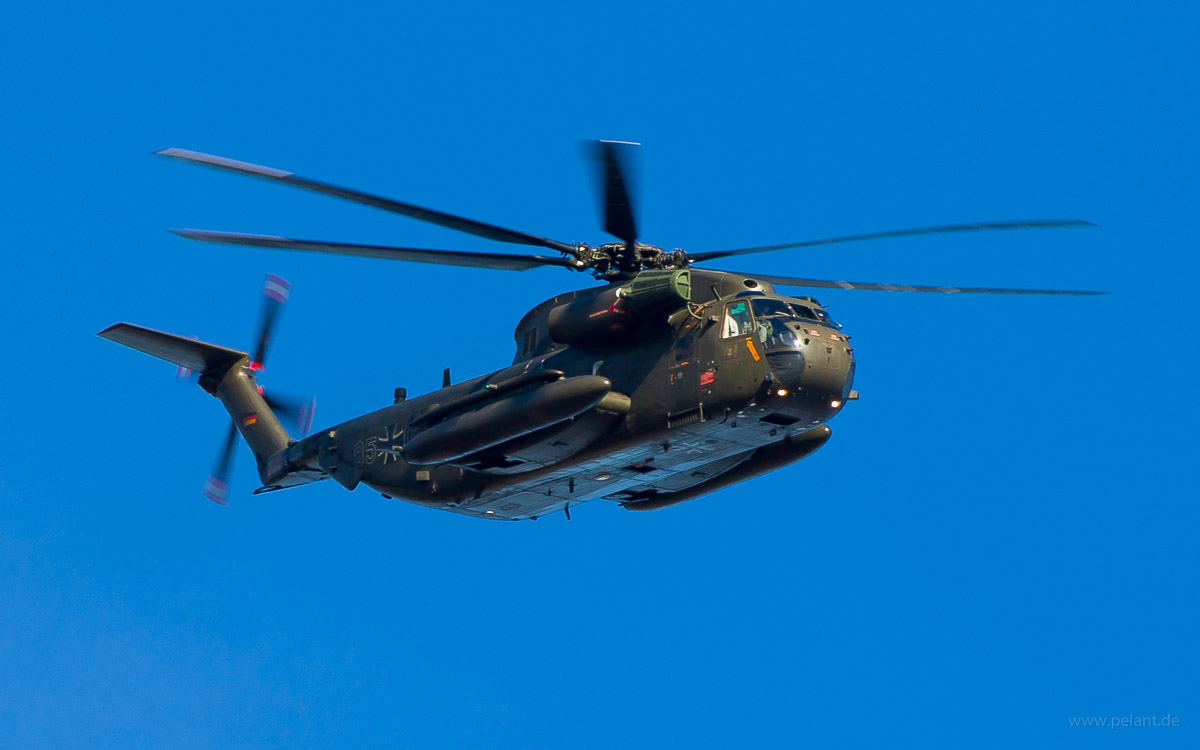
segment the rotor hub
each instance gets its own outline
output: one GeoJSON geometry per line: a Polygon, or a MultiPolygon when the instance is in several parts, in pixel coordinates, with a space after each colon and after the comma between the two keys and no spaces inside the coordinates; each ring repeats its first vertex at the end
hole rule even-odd
{"type": "Polygon", "coordinates": [[[576,246],[574,254],[577,270],[589,270],[596,278],[613,279],[630,277],[642,270],[672,270],[686,267],[691,264],[686,252],[680,249],[666,251],[659,247],[639,242],[630,243],[614,242],[593,246],[584,243],[576,246]]]}

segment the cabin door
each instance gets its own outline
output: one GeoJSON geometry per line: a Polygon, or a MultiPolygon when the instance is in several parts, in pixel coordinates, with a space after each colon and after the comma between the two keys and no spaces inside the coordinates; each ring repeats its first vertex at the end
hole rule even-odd
{"type": "Polygon", "coordinates": [[[695,411],[699,406],[701,389],[698,362],[698,353],[700,346],[699,326],[691,325],[683,330],[674,343],[673,362],[669,370],[669,416],[673,417],[695,411]]]}

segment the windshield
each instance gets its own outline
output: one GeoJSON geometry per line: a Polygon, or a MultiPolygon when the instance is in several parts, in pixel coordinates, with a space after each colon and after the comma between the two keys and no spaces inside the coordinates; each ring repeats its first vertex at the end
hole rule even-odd
{"type": "MultiPolygon", "coordinates": [[[[765,346],[798,346],[794,329],[806,330],[813,323],[818,323],[834,328],[840,328],[823,309],[818,306],[763,297],[757,297],[752,300],[754,315],[758,322],[757,334],[759,339],[765,346]]],[[[749,327],[741,327],[740,333],[750,333],[749,327]]]]}
{"type": "Polygon", "coordinates": [[[753,305],[756,317],[761,321],[773,318],[782,318],[822,323],[831,327],[839,327],[830,317],[825,310],[817,306],[796,302],[787,302],[777,299],[760,297],[753,300],[753,305]]]}
{"type": "Polygon", "coordinates": [[[785,347],[790,348],[798,346],[798,336],[787,323],[798,320],[797,314],[789,304],[780,300],[767,298],[755,298],[752,303],[755,315],[758,321],[758,339],[768,349],[785,347]]]}
{"type": "Polygon", "coordinates": [[[818,319],[812,308],[802,304],[796,303],[791,303],[792,308],[800,318],[811,321],[817,321],[818,319]]]}

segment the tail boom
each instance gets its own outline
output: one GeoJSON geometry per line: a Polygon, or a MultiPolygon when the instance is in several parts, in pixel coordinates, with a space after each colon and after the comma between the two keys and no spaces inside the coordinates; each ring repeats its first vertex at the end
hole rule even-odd
{"type": "Polygon", "coordinates": [[[250,373],[251,360],[248,353],[168,333],[126,323],[118,323],[101,332],[99,336],[199,373],[199,384],[204,390],[220,400],[233,420],[233,424],[254,453],[260,478],[267,481],[269,459],[285,450],[291,442],[288,434],[265,401],[250,373]]]}

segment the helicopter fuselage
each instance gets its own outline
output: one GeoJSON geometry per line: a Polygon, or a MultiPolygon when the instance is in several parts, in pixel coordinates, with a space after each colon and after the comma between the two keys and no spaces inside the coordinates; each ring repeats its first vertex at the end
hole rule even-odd
{"type": "Polygon", "coordinates": [[[813,299],[780,297],[770,285],[739,274],[692,270],[690,304],[650,325],[627,326],[618,303],[606,308],[605,287],[560,295],[533,308],[516,327],[517,355],[512,366],[406,400],[317,433],[289,447],[277,471],[280,489],[305,476],[305,467],[329,475],[349,489],[363,483],[386,496],[479,517],[516,520],[534,518],[597,498],[609,498],[635,510],[662,507],[782,466],[811,453],[829,438],[827,423],[849,400],[855,362],[847,338],[813,299]],[[555,310],[582,308],[587,319],[611,316],[614,337],[596,336],[597,344],[553,340],[555,310]]]}
{"type": "Polygon", "coordinates": [[[889,238],[983,231],[1094,226],[1078,219],[983,222],[897,229],[722,250],[668,250],[641,242],[627,165],[636,143],[600,140],[593,145],[603,231],[615,240],[596,245],[561,241],[301,176],[292,172],[185,149],[166,148],[158,155],[344,199],[499,243],[536,248],[543,254],[419,248],[192,229],[171,230],[179,236],[202,242],[511,271],[556,267],[589,274],[607,286],[562,294],[533,308],[516,327],[517,354],[511,366],[453,386],[446,375],[443,389],[408,400],[398,387],[393,405],[294,441],[278,418],[294,420],[298,434],[308,434],[314,403],[267,395],[256,381],[288,288],[281,278],[269,276],[253,354],[137,325],[117,322],[98,335],[177,365],[177,373],[197,373],[200,387],[220,400],[232,419],[204,495],[224,505],[238,433],[256,458],[262,493],[331,478],[351,490],[363,483],[384,495],[480,518],[530,519],[601,497],[641,511],[675,504],[786,465],[817,450],[831,435],[827,423],[854,394],[854,355],[847,337],[813,298],[777,296],[773,286],[928,293],[1095,295],[1093,291],[900,284],[773,275],[760,278],[695,265],[752,254],[889,238]]]}

